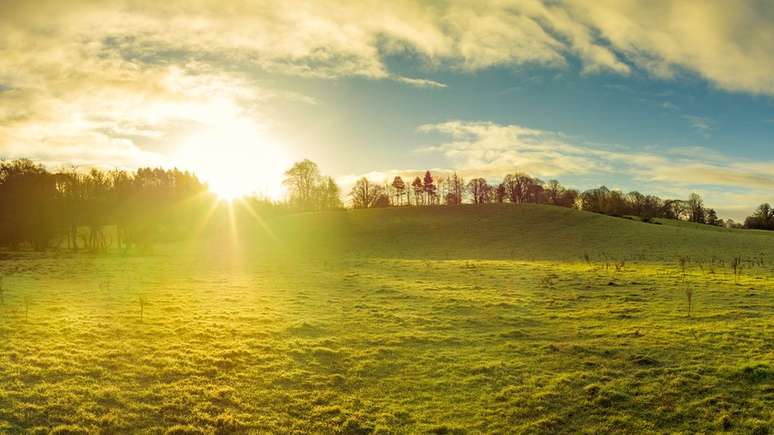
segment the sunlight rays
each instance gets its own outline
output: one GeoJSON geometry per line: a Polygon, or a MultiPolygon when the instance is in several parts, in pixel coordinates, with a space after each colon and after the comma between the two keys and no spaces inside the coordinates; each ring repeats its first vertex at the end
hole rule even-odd
{"type": "Polygon", "coordinates": [[[257,228],[272,243],[279,249],[283,246],[282,241],[268,224],[266,220],[250,203],[251,199],[242,197],[226,200],[211,192],[203,192],[186,200],[185,203],[204,202],[206,210],[200,219],[196,221],[191,232],[192,240],[191,248],[197,248],[195,241],[203,239],[208,231],[214,229],[216,238],[228,243],[218,249],[225,248],[231,254],[238,257],[245,257],[244,249],[250,246],[253,235],[250,231],[240,233],[240,228],[257,228]]]}

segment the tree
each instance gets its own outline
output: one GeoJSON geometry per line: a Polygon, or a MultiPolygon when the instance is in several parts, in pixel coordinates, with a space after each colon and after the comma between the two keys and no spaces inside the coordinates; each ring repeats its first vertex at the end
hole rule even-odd
{"type": "Polygon", "coordinates": [[[455,172],[450,176],[448,177],[447,182],[448,187],[447,192],[445,196],[447,205],[458,205],[462,204],[463,200],[465,187],[464,184],[464,179],[455,172]]]}
{"type": "Polygon", "coordinates": [[[746,217],[744,225],[746,228],[757,229],[774,230],[774,209],[769,203],[763,203],[755,211],[752,216],[746,217]]]}
{"type": "Polygon", "coordinates": [[[544,191],[547,203],[555,205],[559,205],[562,193],[564,192],[564,189],[560,183],[556,180],[549,180],[545,187],[544,191]]]}
{"type": "Polygon", "coordinates": [[[507,174],[502,183],[506,190],[507,196],[510,201],[515,204],[527,202],[531,200],[537,201],[538,195],[542,190],[542,186],[536,187],[542,183],[540,181],[522,173],[507,174]]]}
{"type": "Polygon", "coordinates": [[[507,191],[506,187],[503,183],[499,183],[495,190],[494,196],[497,203],[503,203],[507,198],[507,191]]]}
{"type": "Polygon", "coordinates": [[[646,218],[663,217],[662,213],[662,209],[664,205],[664,201],[660,198],[656,196],[652,195],[647,195],[643,202],[641,214],[639,216],[646,218]]]}
{"type": "Polygon", "coordinates": [[[718,226],[722,226],[722,220],[719,219],[715,210],[711,208],[706,209],[705,223],[709,225],[718,226]]]}
{"type": "Polygon", "coordinates": [[[516,203],[520,202],[521,194],[518,182],[519,175],[515,174],[509,174],[505,176],[501,185],[504,189],[505,193],[505,197],[512,203],[516,203]]]}
{"type": "Polygon", "coordinates": [[[668,219],[686,219],[689,215],[689,209],[686,201],[678,200],[673,200],[665,200],[659,213],[659,216],[668,219]]]}
{"type": "Polygon", "coordinates": [[[576,208],[580,194],[577,190],[573,189],[563,189],[559,197],[558,202],[554,205],[570,208],[576,208]]]}
{"type": "MultiPolygon", "coordinates": [[[[59,196],[58,207],[63,222],[61,223],[63,227],[62,231],[65,235],[68,250],[75,252],[79,250],[78,241],[78,226],[81,220],[80,218],[83,208],[83,186],[81,174],[77,172],[75,166],[68,170],[63,171],[56,175],[56,188],[59,196]]],[[[120,222],[117,222],[117,231],[119,235],[122,233],[123,228],[120,222]]]]}
{"type": "Polygon", "coordinates": [[[627,214],[632,214],[636,216],[643,216],[644,214],[646,202],[646,196],[636,191],[634,191],[627,194],[626,199],[628,203],[629,207],[629,213],[627,214]]]}
{"type": "Polygon", "coordinates": [[[95,169],[85,173],[72,168],[53,173],[27,160],[0,163],[0,244],[16,249],[22,244],[28,244],[35,249],[46,249],[57,239],[66,242],[66,248],[76,252],[81,246],[93,252],[105,252],[113,242],[103,229],[110,225],[115,226],[119,249],[125,250],[138,239],[138,228],[144,225],[162,231],[168,240],[173,240],[202,220],[196,210],[206,213],[207,207],[193,208],[198,203],[192,199],[199,198],[206,187],[192,174],[175,170],[140,168],[133,174],[117,170],[106,172],[95,169]]]}
{"type": "Polygon", "coordinates": [[[528,183],[526,187],[526,201],[533,203],[540,203],[544,202],[544,190],[543,183],[540,179],[534,178],[530,178],[528,183]]]}
{"type": "Polygon", "coordinates": [[[474,204],[484,204],[489,202],[491,198],[492,189],[489,185],[484,178],[475,178],[470,181],[467,186],[471,199],[474,204]]]}
{"type": "Polygon", "coordinates": [[[86,224],[89,230],[89,234],[85,240],[86,248],[93,252],[105,252],[108,247],[108,242],[102,229],[110,222],[106,213],[109,207],[110,201],[109,195],[113,188],[111,179],[103,172],[93,168],[84,179],[86,193],[84,210],[86,215],[86,224]]]}
{"type": "Polygon", "coordinates": [[[318,207],[323,210],[339,208],[342,206],[340,195],[340,189],[333,178],[329,176],[323,176],[317,188],[317,193],[316,195],[318,203],[318,207]]]}
{"type": "Polygon", "coordinates": [[[26,159],[22,159],[9,162],[0,162],[0,243],[16,248],[23,243],[28,242],[37,250],[45,250],[57,231],[55,205],[59,195],[57,189],[56,177],[49,173],[43,166],[26,159]]]}
{"type": "Polygon", "coordinates": [[[382,186],[375,184],[364,177],[358,180],[350,193],[352,200],[353,208],[368,208],[389,206],[389,200],[382,186]]]}
{"type": "Polygon", "coordinates": [[[400,176],[396,176],[393,181],[391,185],[395,192],[396,200],[397,205],[402,205],[403,203],[402,199],[404,195],[406,187],[405,183],[400,176]]]}
{"type": "Polygon", "coordinates": [[[442,200],[445,201],[449,199],[448,195],[446,195],[450,192],[449,185],[449,179],[441,175],[436,178],[434,184],[436,188],[434,193],[431,197],[434,204],[440,203],[442,200]]]}
{"type": "Polygon", "coordinates": [[[580,200],[583,210],[604,214],[608,209],[608,205],[610,193],[609,189],[604,186],[601,187],[584,191],[580,196],[580,200]]]}
{"type": "Polygon", "coordinates": [[[320,179],[320,172],[318,166],[312,161],[307,159],[296,163],[289,169],[285,173],[285,179],[282,183],[289,189],[289,195],[290,203],[302,209],[307,210],[314,208],[315,198],[314,198],[320,179]]]}
{"type": "Polygon", "coordinates": [[[412,183],[413,192],[414,190],[415,205],[419,206],[422,201],[424,188],[423,183],[421,178],[417,176],[412,183]]]}
{"type": "Polygon", "coordinates": [[[697,223],[705,223],[705,213],[704,204],[701,196],[696,193],[692,193],[689,197],[686,203],[688,211],[688,217],[689,221],[697,223]]]}
{"type": "Polygon", "coordinates": [[[288,189],[288,203],[294,207],[303,210],[314,210],[329,209],[341,207],[340,190],[331,176],[322,176],[317,165],[311,161],[306,159],[296,163],[286,171],[283,183],[288,189]]]}
{"type": "Polygon", "coordinates": [[[425,174],[423,180],[423,190],[426,198],[425,203],[428,204],[434,204],[436,200],[436,192],[437,188],[434,183],[434,179],[429,170],[425,174]]]}
{"type": "Polygon", "coordinates": [[[628,211],[628,206],[625,195],[619,190],[610,190],[607,199],[607,203],[605,206],[605,213],[612,216],[624,216],[628,211]]]}
{"type": "Polygon", "coordinates": [[[377,191],[376,196],[372,204],[371,208],[383,208],[391,206],[390,198],[385,192],[383,188],[381,191],[377,191]]]}

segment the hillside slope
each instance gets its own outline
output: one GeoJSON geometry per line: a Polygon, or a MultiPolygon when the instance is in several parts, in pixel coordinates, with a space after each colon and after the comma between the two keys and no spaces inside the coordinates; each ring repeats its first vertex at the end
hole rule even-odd
{"type": "Polygon", "coordinates": [[[394,258],[473,259],[580,260],[587,254],[593,259],[658,260],[672,260],[678,256],[708,259],[715,258],[727,260],[734,256],[774,258],[774,232],[735,230],[664,220],[654,224],[552,206],[527,204],[522,205],[494,204],[485,206],[439,207],[418,207],[354,210],[318,213],[307,213],[283,217],[273,222],[271,227],[283,245],[309,252],[320,250],[342,250],[351,255],[394,258]]]}

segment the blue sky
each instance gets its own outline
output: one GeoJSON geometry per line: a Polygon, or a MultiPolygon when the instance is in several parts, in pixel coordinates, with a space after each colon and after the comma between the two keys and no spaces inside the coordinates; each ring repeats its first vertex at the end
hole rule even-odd
{"type": "MultiPolygon", "coordinates": [[[[774,161],[774,100],[770,96],[726,91],[685,70],[677,79],[660,79],[638,70],[626,77],[610,74],[584,74],[575,63],[561,70],[538,67],[498,67],[476,72],[442,71],[427,68],[410,57],[392,59],[391,70],[441,83],[446,87],[410,88],[399,82],[364,79],[327,80],[312,79],[303,85],[304,94],[314,97],[320,103],[308,109],[310,119],[325,119],[324,125],[311,127],[299,141],[298,148],[332,172],[339,174],[378,172],[393,173],[397,170],[430,168],[455,169],[455,164],[437,153],[416,152],[424,146],[448,141],[448,135],[437,132],[420,132],[417,127],[454,120],[464,122],[490,122],[504,126],[515,125],[567,135],[570,143],[658,154],[680,151],[695,162],[704,162],[719,153],[718,160],[744,162],[774,161]],[[304,149],[306,143],[315,143],[315,137],[319,138],[320,148],[304,149]],[[342,160],[341,155],[353,156],[342,160]]],[[[537,174],[559,179],[566,184],[583,189],[605,184],[611,187],[679,197],[698,190],[711,200],[720,193],[744,194],[748,189],[702,177],[675,185],[667,180],[650,181],[648,176],[633,178],[628,171],[537,174]]],[[[740,219],[748,210],[718,200],[713,205],[729,216],[740,219]]],[[[768,189],[764,188],[761,200],[774,200],[774,184],[768,189]]],[[[474,175],[476,168],[467,168],[474,175]]]]}
{"type": "Polygon", "coordinates": [[[495,182],[508,172],[521,171],[583,189],[600,185],[678,198],[697,191],[724,217],[742,218],[761,202],[774,202],[774,12],[762,1],[721,2],[605,0],[525,1],[286,1],[259,0],[224,4],[216,1],[117,1],[107,2],[5,2],[0,24],[6,30],[0,38],[0,156],[35,158],[51,166],[67,165],[133,168],[148,165],[189,167],[214,182],[238,182],[277,194],[283,169],[294,160],[310,158],[347,188],[355,178],[366,174],[376,182],[424,170],[457,171],[467,177],[482,175],[495,182]]]}

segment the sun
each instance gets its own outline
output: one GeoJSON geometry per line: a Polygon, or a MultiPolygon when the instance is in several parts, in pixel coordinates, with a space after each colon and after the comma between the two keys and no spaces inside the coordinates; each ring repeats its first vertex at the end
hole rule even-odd
{"type": "Polygon", "coordinates": [[[254,122],[245,118],[234,118],[219,121],[189,135],[178,148],[175,159],[177,164],[192,171],[208,184],[209,190],[222,200],[230,201],[249,195],[255,195],[275,200],[280,199],[283,194],[282,182],[284,170],[289,166],[289,162],[282,149],[266,140],[254,122]]]}

